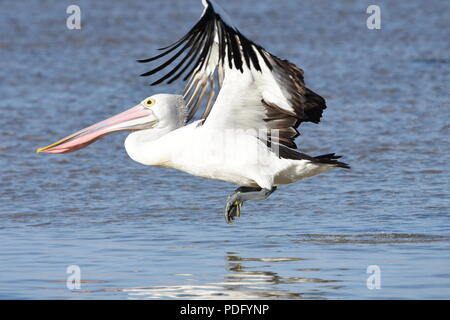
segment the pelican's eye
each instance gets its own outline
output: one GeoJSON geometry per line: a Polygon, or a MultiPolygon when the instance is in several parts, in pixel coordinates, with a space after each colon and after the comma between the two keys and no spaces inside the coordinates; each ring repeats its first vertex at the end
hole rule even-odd
{"type": "Polygon", "coordinates": [[[155,100],[152,98],[147,98],[144,102],[144,104],[146,107],[150,107],[154,105],[155,104],[155,100]]]}

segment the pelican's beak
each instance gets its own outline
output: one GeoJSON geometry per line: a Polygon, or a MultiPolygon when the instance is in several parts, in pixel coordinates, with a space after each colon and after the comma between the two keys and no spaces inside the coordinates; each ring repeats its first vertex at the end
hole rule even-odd
{"type": "Polygon", "coordinates": [[[65,153],[72,152],[87,146],[103,136],[114,132],[130,130],[139,130],[152,128],[156,125],[157,119],[149,108],[144,107],[142,103],[124,112],[86,128],[62,139],[59,141],[43,148],[36,149],[36,153],[65,153]]]}

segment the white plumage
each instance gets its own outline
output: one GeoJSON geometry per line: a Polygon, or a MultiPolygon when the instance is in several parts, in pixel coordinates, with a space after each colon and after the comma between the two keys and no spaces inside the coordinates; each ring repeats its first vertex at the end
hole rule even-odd
{"type": "MultiPolygon", "coordinates": [[[[126,151],[132,159],[142,164],[147,165],[166,167],[177,169],[196,176],[224,181],[243,186],[260,187],[270,190],[272,187],[291,183],[334,168],[335,164],[322,164],[303,159],[299,160],[285,159],[278,156],[273,152],[257,137],[242,130],[227,130],[207,124],[201,125],[202,119],[172,131],[167,131],[163,128],[159,128],[137,131],[129,135],[125,142],[126,151]]],[[[171,106],[162,104],[162,108],[171,106]]],[[[154,109],[159,108],[156,104],[154,109]]]]}

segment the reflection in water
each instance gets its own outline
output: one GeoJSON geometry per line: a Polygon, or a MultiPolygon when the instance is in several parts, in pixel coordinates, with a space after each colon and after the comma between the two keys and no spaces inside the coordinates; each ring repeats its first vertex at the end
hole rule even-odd
{"type": "MultiPolygon", "coordinates": [[[[283,298],[297,299],[306,298],[323,298],[326,292],[316,289],[304,294],[307,290],[302,290],[302,284],[307,283],[331,283],[338,282],[338,280],[329,280],[318,278],[312,278],[297,276],[281,276],[274,270],[275,264],[282,263],[286,263],[305,260],[301,258],[284,257],[264,258],[244,258],[240,256],[235,252],[227,252],[225,258],[227,263],[225,267],[228,272],[225,274],[222,282],[206,282],[202,281],[203,285],[185,284],[144,288],[131,288],[121,289],[120,291],[126,292],[131,296],[136,298],[139,296],[152,299],[159,298],[171,298],[175,299],[179,298],[200,299],[250,299],[283,298]],[[261,270],[268,268],[272,270],[261,270]],[[259,266],[258,263],[264,263],[259,266]],[[295,286],[288,285],[298,284],[295,286]]],[[[183,282],[191,281],[195,279],[195,275],[187,274],[177,274],[187,278],[183,282]]],[[[342,286],[326,286],[326,289],[338,289],[342,286]]],[[[303,269],[305,271],[320,271],[319,267],[311,269],[303,269]]]]}
{"type": "MultiPolygon", "coordinates": [[[[166,278],[157,279],[164,285],[155,285],[152,279],[145,277],[143,281],[147,283],[148,287],[139,287],[127,285],[122,287],[112,286],[112,281],[100,280],[81,280],[83,290],[75,290],[74,293],[83,295],[87,294],[119,296],[135,299],[324,299],[342,297],[350,287],[366,290],[365,279],[367,265],[380,259],[367,261],[360,252],[367,252],[366,248],[371,248],[377,244],[399,245],[406,249],[410,244],[436,242],[447,243],[449,238],[444,235],[385,233],[340,234],[294,233],[290,234],[273,234],[265,236],[273,240],[279,238],[279,242],[284,244],[291,243],[315,246],[316,251],[322,250],[322,254],[342,247],[344,252],[352,252],[341,259],[350,261],[340,265],[331,260],[327,263],[311,257],[305,249],[302,257],[288,256],[268,256],[245,256],[238,252],[225,252],[221,260],[222,264],[215,266],[221,270],[216,273],[203,270],[188,274],[189,267],[179,273],[165,273],[166,278]],[[345,275],[359,273],[360,277],[357,284],[351,283],[345,275]]],[[[66,280],[52,280],[46,282],[62,284],[56,288],[53,284],[40,288],[53,291],[58,290],[61,298],[67,293],[66,280]]],[[[436,275],[439,279],[448,278],[448,273],[444,270],[436,275]]],[[[285,253],[294,251],[288,249],[285,253]]]]}
{"type": "MultiPolygon", "coordinates": [[[[153,299],[162,298],[215,299],[308,299],[324,299],[328,297],[331,290],[338,290],[345,287],[333,275],[331,279],[323,279],[324,271],[319,266],[303,265],[304,258],[298,257],[243,257],[237,252],[226,252],[224,259],[226,272],[223,276],[223,281],[216,281],[203,278],[199,275],[191,274],[178,274],[177,277],[184,277],[178,285],[141,288],[119,289],[133,297],[140,297],[153,299]],[[289,270],[290,275],[281,275],[278,270],[289,270]],[[323,276],[313,277],[311,273],[323,276]],[[286,264],[295,264],[294,268],[286,264]]],[[[448,237],[441,235],[386,233],[340,234],[322,234],[302,233],[300,234],[288,234],[268,235],[267,238],[276,238],[289,239],[294,243],[312,243],[318,245],[344,245],[367,244],[396,244],[423,243],[447,241],[448,237]]]]}

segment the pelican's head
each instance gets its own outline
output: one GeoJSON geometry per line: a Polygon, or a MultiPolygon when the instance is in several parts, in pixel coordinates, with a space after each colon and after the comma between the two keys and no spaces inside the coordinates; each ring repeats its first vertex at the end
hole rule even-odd
{"type": "Polygon", "coordinates": [[[104,136],[113,132],[143,130],[157,128],[165,128],[172,130],[182,125],[185,118],[185,109],[182,96],[167,94],[158,94],[142,100],[139,104],[128,110],[110,118],[88,127],[70,135],[48,146],[36,150],[37,153],[65,153],[72,152],[87,146],[104,136]]]}

